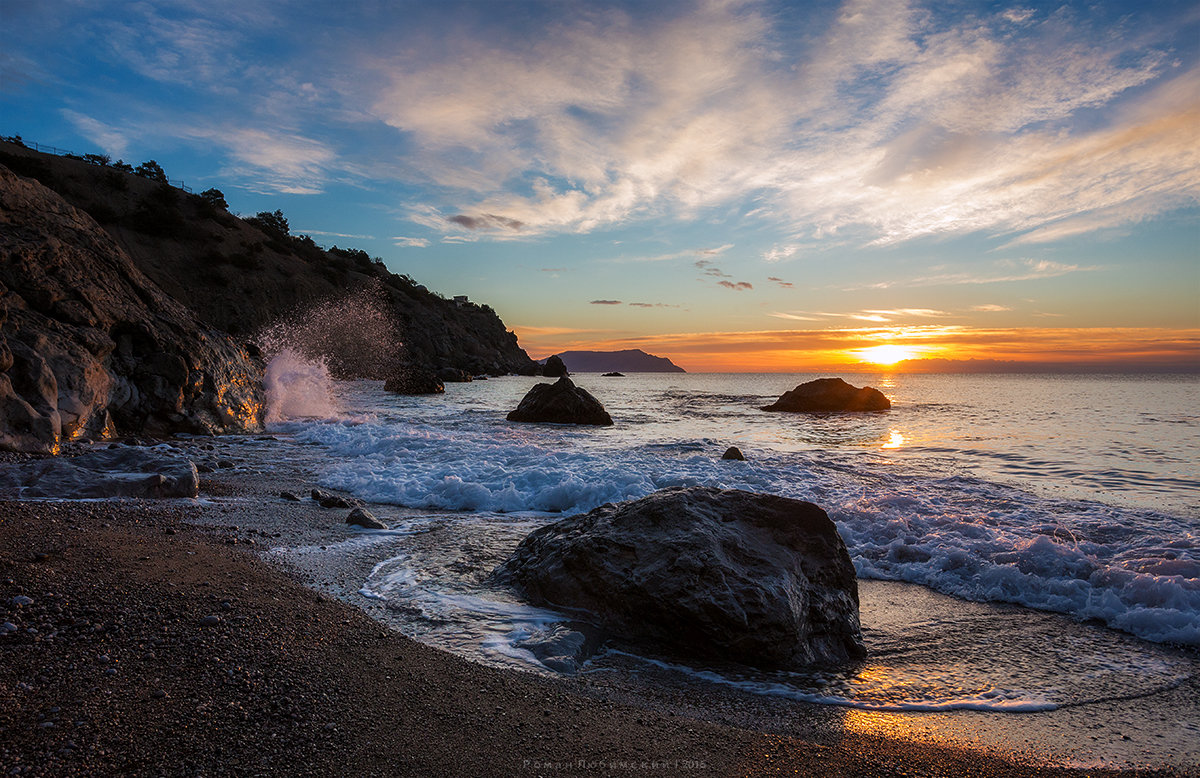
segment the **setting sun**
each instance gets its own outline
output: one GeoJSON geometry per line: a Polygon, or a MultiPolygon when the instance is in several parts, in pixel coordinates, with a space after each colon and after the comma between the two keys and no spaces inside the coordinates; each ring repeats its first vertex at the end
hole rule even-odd
{"type": "Polygon", "coordinates": [[[891,365],[903,360],[910,359],[915,356],[913,350],[902,346],[892,345],[882,345],[873,347],[856,350],[860,360],[883,365],[891,365]]]}

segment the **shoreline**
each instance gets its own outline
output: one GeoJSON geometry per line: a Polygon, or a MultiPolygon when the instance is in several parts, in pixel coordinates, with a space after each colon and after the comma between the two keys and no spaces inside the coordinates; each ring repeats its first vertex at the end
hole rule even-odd
{"type": "MultiPolygon", "coordinates": [[[[298,489],[302,470],[266,473],[241,466],[204,475],[198,501],[0,502],[0,604],[21,593],[35,600],[19,612],[40,632],[0,635],[0,768],[18,775],[113,774],[579,775],[583,774],[745,775],[785,773],[847,775],[1189,775],[1189,767],[1142,770],[1072,769],[1011,748],[947,746],[944,732],[893,726],[897,717],[861,711],[851,718],[834,706],[760,700],[750,712],[729,694],[680,689],[648,695],[646,684],[608,677],[556,678],[480,665],[408,639],[334,595],[357,589],[350,567],[321,581],[298,570],[260,559],[274,545],[320,544],[355,535],[341,524],[346,512],[270,498],[281,489],[298,489]]],[[[213,441],[253,460],[248,437],[213,441]]],[[[197,439],[179,443],[187,452],[207,443],[197,439]]],[[[388,506],[388,514],[420,513],[388,506]]]]}

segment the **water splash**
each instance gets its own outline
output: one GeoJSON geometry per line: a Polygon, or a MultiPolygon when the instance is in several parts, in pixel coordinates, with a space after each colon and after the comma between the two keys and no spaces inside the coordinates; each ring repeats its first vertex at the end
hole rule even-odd
{"type": "Polygon", "coordinates": [[[255,339],[269,360],[287,349],[314,364],[321,362],[329,374],[336,379],[385,379],[395,374],[404,362],[406,354],[394,308],[383,285],[377,281],[339,297],[335,297],[295,311],[263,329],[255,339]]]}
{"type": "Polygon", "coordinates": [[[309,359],[289,348],[284,348],[274,355],[268,364],[264,378],[264,385],[267,401],[267,414],[266,423],[270,424],[298,418],[331,418],[340,415],[334,392],[334,382],[324,361],[309,359]]]}

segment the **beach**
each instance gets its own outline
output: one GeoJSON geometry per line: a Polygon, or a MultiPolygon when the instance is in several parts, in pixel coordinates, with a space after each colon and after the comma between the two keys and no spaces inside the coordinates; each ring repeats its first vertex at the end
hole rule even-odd
{"type": "MultiPolygon", "coordinates": [[[[1103,753],[1127,753],[1126,775],[1190,775],[1198,772],[1185,754],[1200,693],[1194,676],[1146,700],[1119,700],[1028,715],[962,711],[937,714],[858,710],[756,694],[638,665],[569,677],[486,666],[401,635],[386,603],[359,593],[376,555],[325,551],[372,545],[387,537],[345,526],[344,511],[279,498],[284,489],[304,494],[316,479],[299,464],[266,472],[254,465],[263,450],[287,441],[229,436],[174,441],[179,450],[200,461],[220,461],[228,466],[203,475],[199,500],[0,503],[0,600],[20,631],[0,637],[0,765],[16,775],[593,775],[1121,775],[1121,761],[1100,762],[1072,749],[1103,737],[1103,753]],[[14,609],[11,598],[24,595],[33,602],[14,609]]],[[[892,610],[911,615],[903,584],[863,581],[864,622],[871,602],[902,594],[892,610]]],[[[369,508],[393,522],[422,511],[370,503],[369,508]]]]}

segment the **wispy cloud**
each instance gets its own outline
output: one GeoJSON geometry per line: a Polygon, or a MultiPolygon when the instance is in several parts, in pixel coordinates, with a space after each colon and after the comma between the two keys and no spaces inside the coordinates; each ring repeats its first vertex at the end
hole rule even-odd
{"type": "Polygon", "coordinates": [[[847,290],[954,285],[978,285],[1035,280],[1063,276],[1071,273],[1096,271],[1098,267],[1056,262],[1049,260],[1023,259],[1019,260],[1004,260],[994,263],[992,270],[967,270],[946,272],[895,280],[884,281],[847,288],[847,290]]]}
{"type": "Polygon", "coordinates": [[[420,248],[428,247],[430,243],[429,239],[401,236],[393,236],[391,239],[394,245],[399,247],[420,248]]]}
{"type": "Polygon", "coordinates": [[[374,236],[363,234],[351,234],[301,228],[293,228],[293,232],[297,234],[306,234],[312,236],[317,236],[343,238],[351,239],[374,240],[374,236]]]}
{"type": "Polygon", "coordinates": [[[116,158],[122,157],[128,154],[129,141],[124,131],[106,124],[86,115],[70,109],[62,109],[61,114],[69,121],[86,137],[97,144],[107,153],[116,158]]]}
{"type": "Polygon", "coordinates": [[[783,288],[793,288],[794,284],[777,277],[768,277],[767,280],[775,283],[779,286],[783,288]]]}
{"type": "Polygon", "coordinates": [[[596,305],[613,306],[618,305],[622,305],[622,301],[618,300],[607,300],[600,299],[596,300],[591,300],[589,304],[596,305]]]}
{"type": "Polygon", "coordinates": [[[768,262],[777,262],[792,256],[798,251],[799,247],[795,245],[789,245],[779,246],[777,245],[763,253],[763,259],[768,262]]]}
{"type": "Polygon", "coordinates": [[[982,304],[971,307],[971,310],[977,312],[1003,312],[1012,310],[1010,307],[997,304],[982,304]]]}
{"type": "Polygon", "coordinates": [[[724,280],[717,281],[717,285],[733,290],[738,291],[753,290],[753,285],[749,282],[742,281],[738,282],[732,282],[724,280]]]}

